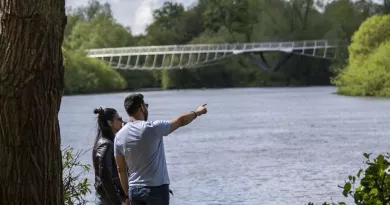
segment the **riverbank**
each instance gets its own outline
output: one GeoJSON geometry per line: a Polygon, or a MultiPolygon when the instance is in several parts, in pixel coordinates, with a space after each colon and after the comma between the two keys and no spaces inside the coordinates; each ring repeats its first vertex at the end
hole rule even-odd
{"type": "MultiPolygon", "coordinates": [[[[82,93],[68,94],[63,94],[63,96],[78,96],[95,95],[106,94],[119,93],[140,92],[145,92],[166,91],[182,91],[203,90],[215,90],[232,89],[261,88],[302,88],[323,87],[336,87],[332,85],[320,85],[300,86],[292,85],[290,86],[254,86],[234,87],[212,87],[192,88],[171,89],[153,88],[129,89],[112,91],[100,92],[82,93]]],[[[335,92],[331,94],[336,94],[341,95],[336,92],[335,92]]]]}
{"type": "Polygon", "coordinates": [[[79,93],[63,94],[63,96],[72,96],[89,95],[95,95],[104,94],[117,93],[134,92],[144,92],[157,91],[161,91],[164,89],[158,88],[142,88],[138,89],[134,89],[116,90],[107,91],[97,92],[91,92],[79,93]]]}

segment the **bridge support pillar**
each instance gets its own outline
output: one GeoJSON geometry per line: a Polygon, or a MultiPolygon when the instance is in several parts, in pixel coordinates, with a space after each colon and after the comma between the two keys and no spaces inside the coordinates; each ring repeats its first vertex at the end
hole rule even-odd
{"type": "Polygon", "coordinates": [[[293,54],[294,53],[288,53],[280,52],[279,56],[277,58],[276,62],[274,66],[270,66],[267,60],[265,59],[264,54],[263,52],[259,52],[261,60],[256,58],[251,54],[249,56],[250,60],[256,65],[263,69],[263,70],[268,71],[275,72],[279,70],[283,64],[285,64],[293,54]]]}
{"type": "Polygon", "coordinates": [[[130,65],[131,55],[129,55],[127,60],[126,67],[127,69],[130,65]]]}

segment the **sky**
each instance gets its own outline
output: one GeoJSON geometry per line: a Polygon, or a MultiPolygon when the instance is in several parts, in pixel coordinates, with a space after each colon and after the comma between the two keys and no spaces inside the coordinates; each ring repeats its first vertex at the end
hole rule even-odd
{"type": "MultiPolygon", "coordinates": [[[[98,0],[102,3],[107,2],[111,4],[111,8],[113,12],[114,18],[121,24],[126,26],[130,26],[132,33],[136,35],[139,34],[144,33],[146,26],[152,22],[152,14],[153,10],[161,7],[164,1],[165,0],[98,0]]],[[[66,6],[70,6],[74,8],[79,6],[86,5],[89,0],[66,0],[66,6]]],[[[178,2],[183,4],[185,8],[198,1],[196,0],[173,0],[174,2],[178,2]]]]}

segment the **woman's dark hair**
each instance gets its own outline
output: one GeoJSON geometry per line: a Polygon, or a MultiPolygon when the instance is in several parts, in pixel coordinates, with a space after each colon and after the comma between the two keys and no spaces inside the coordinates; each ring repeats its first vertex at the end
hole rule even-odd
{"type": "Polygon", "coordinates": [[[115,135],[112,131],[112,130],[109,124],[108,125],[108,121],[112,121],[117,113],[117,112],[115,109],[111,108],[106,108],[104,109],[100,107],[101,108],[95,108],[93,112],[98,115],[97,117],[98,131],[96,141],[101,137],[107,138],[108,139],[113,140],[115,135]]]}

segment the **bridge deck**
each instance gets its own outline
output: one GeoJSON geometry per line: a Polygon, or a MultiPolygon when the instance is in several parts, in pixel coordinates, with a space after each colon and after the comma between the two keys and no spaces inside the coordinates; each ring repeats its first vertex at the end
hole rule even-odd
{"type": "Polygon", "coordinates": [[[202,67],[219,61],[231,55],[236,55],[244,53],[255,53],[271,51],[276,51],[286,53],[291,53],[319,58],[332,59],[334,56],[329,57],[329,50],[343,45],[337,40],[312,40],[308,41],[297,41],[275,42],[244,43],[240,44],[232,44],[228,43],[222,44],[199,44],[177,45],[155,46],[126,47],[116,48],[110,48],[92,49],[86,50],[86,55],[92,58],[109,59],[109,65],[121,69],[157,69],[191,67],[202,67]]]}
{"type": "Polygon", "coordinates": [[[336,47],[340,44],[336,41],[322,40],[314,40],[310,41],[300,41],[278,42],[266,42],[254,43],[232,44],[198,44],[178,45],[156,46],[129,47],[115,48],[90,49],[86,51],[88,56],[93,58],[117,56],[138,55],[155,55],[191,53],[222,53],[226,52],[239,53],[244,52],[277,51],[291,52],[295,50],[311,49],[332,48],[336,47]]]}

